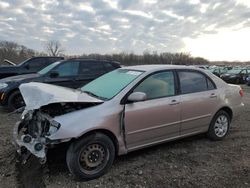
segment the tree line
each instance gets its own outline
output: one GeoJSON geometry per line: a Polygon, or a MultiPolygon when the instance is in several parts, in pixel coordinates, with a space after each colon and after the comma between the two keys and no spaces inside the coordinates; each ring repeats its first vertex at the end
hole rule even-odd
{"type": "Polygon", "coordinates": [[[75,56],[71,56],[63,55],[64,50],[60,42],[56,41],[49,41],[46,43],[44,45],[45,52],[38,52],[25,46],[19,44],[15,42],[5,41],[0,41],[0,63],[7,59],[17,64],[33,56],[63,56],[67,59],[68,58],[79,57],[83,58],[100,59],[111,60],[120,62],[123,65],[130,65],[153,64],[177,64],[182,65],[209,64],[209,61],[203,58],[199,57],[193,57],[188,53],[171,53],[167,52],[161,53],[145,51],[142,55],[132,53],[128,53],[122,52],[124,53],[107,54],[101,55],[103,54],[84,54],[75,56]]]}

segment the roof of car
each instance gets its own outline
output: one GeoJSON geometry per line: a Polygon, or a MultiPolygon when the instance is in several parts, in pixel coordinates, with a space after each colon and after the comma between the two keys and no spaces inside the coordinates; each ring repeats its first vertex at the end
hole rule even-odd
{"type": "Polygon", "coordinates": [[[80,58],[71,58],[66,60],[74,60],[78,61],[76,60],[81,61],[95,61],[104,62],[115,63],[120,64],[120,62],[111,60],[102,59],[98,59],[84,58],[78,57],[80,58]]]}
{"type": "Polygon", "coordinates": [[[129,66],[121,68],[123,69],[130,69],[142,71],[155,71],[167,69],[189,69],[198,70],[202,70],[202,69],[194,67],[194,66],[178,65],[166,65],[160,64],[157,64],[153,65],[145,65],[129,66]]]}

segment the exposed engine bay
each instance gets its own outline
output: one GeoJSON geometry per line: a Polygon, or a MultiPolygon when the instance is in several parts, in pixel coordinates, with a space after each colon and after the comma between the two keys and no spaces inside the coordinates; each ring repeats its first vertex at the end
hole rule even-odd
{"type": "Polygon", "coordinates": [[[71,139],[61,140],[51,140],[49,137],[59,130],[61,126],[58,122],[53,119],[56,116],[64,115],[65,114],[86,108],[96,105],[98,103],[80,103],[72,102],[70,103],[54,103],[43,106],[39,109],[26,111],[22,115],[22,119],[16,125],[14,130],[14,134],[15,144],[17,148],[17,152],[22,156],[23,154],[22,161],[25,162],[28,157],[32,154],[39,158],[41,163],[46,163],[46,157],[47,149],[52,146],[56,144],[60,144],[60,143],[69,141],[71,139]]]}

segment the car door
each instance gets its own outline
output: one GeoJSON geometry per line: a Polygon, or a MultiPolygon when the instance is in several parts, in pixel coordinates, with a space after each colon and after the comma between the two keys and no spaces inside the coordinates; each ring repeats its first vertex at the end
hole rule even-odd
{"type": "Polygon", "coordinates": [[[76,78],[78,77],[79,65],[79,61],[67,61],[59,64],[46,74],[46,78],[45,78],[44,82],[56,85],[72,88],[78,88],[78,84],[76,82],[76,78]]]}
{"type": "Polygon", "coordinates": [[[180,85],[181,117],[181,135],[185,135],[203,131],[207,130],[209,125],[212,118],[212,115],[215,111],[216,107],[218,103],[218,97],[217,99],[218,92],[214,84],[211,79],[204,74],[198,71],[182,70],[178,72],[179,81],[180,85]]]}
{"type": "Polygon", "coordinates": [[[93,61],[87,60],[89,61],[81,61],[79,67],[79,74],[76,79],[76,83],[77,87],[81,87],[93,80],[102,75],[106,72],[102,61],[93,61]]]}
{"type": "Polygon", "coordinates": [[[124,118],[125,130],[126,143],[129,150],[131,150],[153,144],[162,141],[176,137],[179,135],[180,127],[180,97],[175,95],[175,77],[173,71],[164,71],[166,72],[155,73],[151,75],[142,81],[132,92],[142,92],[147,94],[147,100],[139,102],[125,104],[125,114],[124,118]]]}

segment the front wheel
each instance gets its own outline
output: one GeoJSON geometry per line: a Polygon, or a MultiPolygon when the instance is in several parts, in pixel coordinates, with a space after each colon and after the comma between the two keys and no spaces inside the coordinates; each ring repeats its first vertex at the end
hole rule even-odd
{"type": "Polygon", "coordinates": [[[229,130],[230,122],[230,117],[227,112],[226,112],[222,110],[215,115],[210,124],[209,129],[207,133],[207,135],[210,139],[215,140],[222,140],[227,134],[229,130]]]}
{"type": "Polygon", "coordinates": [[[103,134],[99,133],[95,133],[84,138],[71,144],[68,149],[66,159],[67,165],[71,173],[79,180],[85,181],[97,178],[105,174],[110,167],[113,163],[115,156],[115,147],[111,139],[107,136],[103,134]]]}
{"type": "Polygon", "coordinates": [[[10,95],[8,99],[8,106],[9,110],[11,110],[12,111],[22,107],[25,106],[25,103],[21,94],[19,91],[15,91],[11,94],[10,95]]]}

